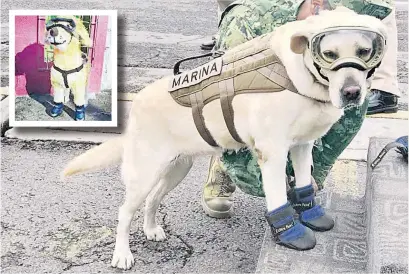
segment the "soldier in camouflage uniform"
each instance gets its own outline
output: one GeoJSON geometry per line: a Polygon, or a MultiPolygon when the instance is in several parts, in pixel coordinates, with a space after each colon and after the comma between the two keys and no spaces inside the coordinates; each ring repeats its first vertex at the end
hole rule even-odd
{"type": "MultiPolygon", "coordinates": [[[[221,17],[223,13],[228,6],[234,2],[234,0],[217,0],[218,10],[218,19],[219,23],[221,21],[221,17]]],[[[213,36],[211,41],[207,41],[203,43],[200,47],[203,50],[212,50],[215,45],[216,41],[216,37],[218,35],[213,36]]]]}
{"type": "MultiPolygon", "coordinates": [[[[286,0],[239,0],[230,5],[223,14],[219,26],[218,38],[214,50],[226,50],[261,35],[272,31],[277,27],[291,21],[302,20],[311,14],[311,4],[310,0],[286,0]]],[[[257,157],[245,148],[237,152],[228,150],[221,158],[212,157],[210,164],[209,173],[202,197],[202,204],[205,211],[208,215],[218,218],[225,218],[232,215],[233,193],[237,186],[246,193],[257,196],[264,196],[260,169],[257,163],[257,157]]],[[[325,136],[316,141],[313,152],[312,182],[322,189],[324,181],[337,158],[353,139],[362,125],[368,106],[368,98],[363,105],[345,110],[345,114],[331,129],[325,136]]],[[[329,0],[329,5],[331,9],[338,5],[343,5],[359,13],[373,15],[374,11],[378,11],[377,17],[383,21],[387,27],[389,33],[388,48],[381,66],[376,70],[371,89],[385,90],[398,96],[396,59],[397,55],[397,40],[395,14],[391,0],[329,0]]],[[[290,178],[294,175],[290,159],[288,162],[286,174],[290,178]]]]}

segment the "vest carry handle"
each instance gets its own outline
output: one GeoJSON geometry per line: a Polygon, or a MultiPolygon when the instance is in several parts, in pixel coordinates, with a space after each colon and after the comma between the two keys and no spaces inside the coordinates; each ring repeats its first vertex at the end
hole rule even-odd
{"type": "Polygon", "coordinates": [[[180,64],[186,61],[191,60],[198,59],[200,58],[213,56],[213,54],[212,52],[201,55],[195,56],[186,58],[179,61],[174,65],[173,72],[174,75],[177,75],[181,73],[180,70],[180,64]]]}

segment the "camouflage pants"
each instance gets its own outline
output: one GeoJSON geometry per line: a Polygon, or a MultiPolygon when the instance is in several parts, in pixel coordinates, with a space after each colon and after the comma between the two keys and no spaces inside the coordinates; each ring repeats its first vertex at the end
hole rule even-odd
{"type": "MultiPolygon", "coordinates": [[[[368,105],[368,100],[367,98],[361,107],[355,107],[347,109],[343,117],[332,127],[328,133],[316,142],[313,151],[313,164],[314,166],[312,174],[320,190],[324,187],[323,183],[332,167],[338,157],[354,138],[361,127],[365,116],[368,105]]],[[[233,151],[225,152],[222,157],[222,161],[232,181],[243,191],[248,194],[261,197],[265,196],[264,194],[260,167],[257,162],[257,156],[247,149],[243,149],[237,152],[233,151]]],[[[288,157],[286,172],[288,175],[295,176],[290,158],[288,157]]]]}

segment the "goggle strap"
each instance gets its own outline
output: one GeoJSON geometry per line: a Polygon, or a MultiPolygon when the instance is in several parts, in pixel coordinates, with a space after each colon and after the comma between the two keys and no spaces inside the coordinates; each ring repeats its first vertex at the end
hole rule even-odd
{"type": "Polygon", "coordinates": [[[379,65],[377,65],[370,70],[367,75],[367,79],[369,79],[374,73],[376,69],[380,66],[381,62],[379,63],[377,64],[379,65]]]}
{"type": "Polygon", "coordinates": [[[337,66],[331,70],[336,71],[337,71],[342,68],[353,68],[357,69],[361,71],[365,71],[366,69],[362,66],[359,64],[352,62],[345,62],[347,63],[342,63],[337,66]]]}
{"type": "Polygon", "coordinates": [[[50,26],[47,26],[46,29],[48,31],[52,28],[56,27],[60,27],[67,31],[70,35],[71,34],[72,37],[73,35],[74,29],[71,29],[64,25],[60,24],[54,24],[50,26]]]}
{"type": "Polygon", "coordinates": [[[76,25],[74,20],[73,19],[65,18],[57,18],[59,17],[50,19],[50,21],[55,22],[66,22],[70,23],[70,24],[74,29],[76,25]]]}
{"type": "Polygon", "coordinates": [[[328,77],[327,77],[321,73],[321,69],[317,63],[315,62],[314,61],[314,66],[321,77],[328,82],[329,82],[329,81],[328,77]]]}

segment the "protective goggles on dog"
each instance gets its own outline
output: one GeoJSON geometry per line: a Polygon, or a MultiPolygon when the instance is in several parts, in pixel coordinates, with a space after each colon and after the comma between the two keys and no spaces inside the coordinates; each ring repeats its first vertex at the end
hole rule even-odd
{"type": "Polygon", "coordinates": [[[53,18],[48,21],[46,25],[46,30],[48,31],[53,28],[56,27],[60,27],[62,28],[72,35],[74,35],[74,33],[76,26],[75,22],[73,19],[65,18],[60,18],[56,17],[58,18],[53,18]],[[65,23],[67,24],[63,24],[63,22],[65,23]]]}
{"type": "Polygon", "coordinates": [[[385,53],[386,47],[386,39],[382,34],[373,30],[369,30],[368,28],[350,26],[348,27],[342,27],[330,28],[311,37],[309,43],[309,48],[311,52],[311,55],[317,67],[336,71],[342,68],[348,67],[352,67],[362,71],[376,68],[380,63],[385,53]],[[359,35],[364,39],[370,42],[371,47],[365,48],[358,48],[349,56],[340,58],[337,54],[337,52],[327,51],[322,51],[320,47],[324,38],[330,38],[333,34],[335,40],[336,34],[347,34],[359,35]]]}

